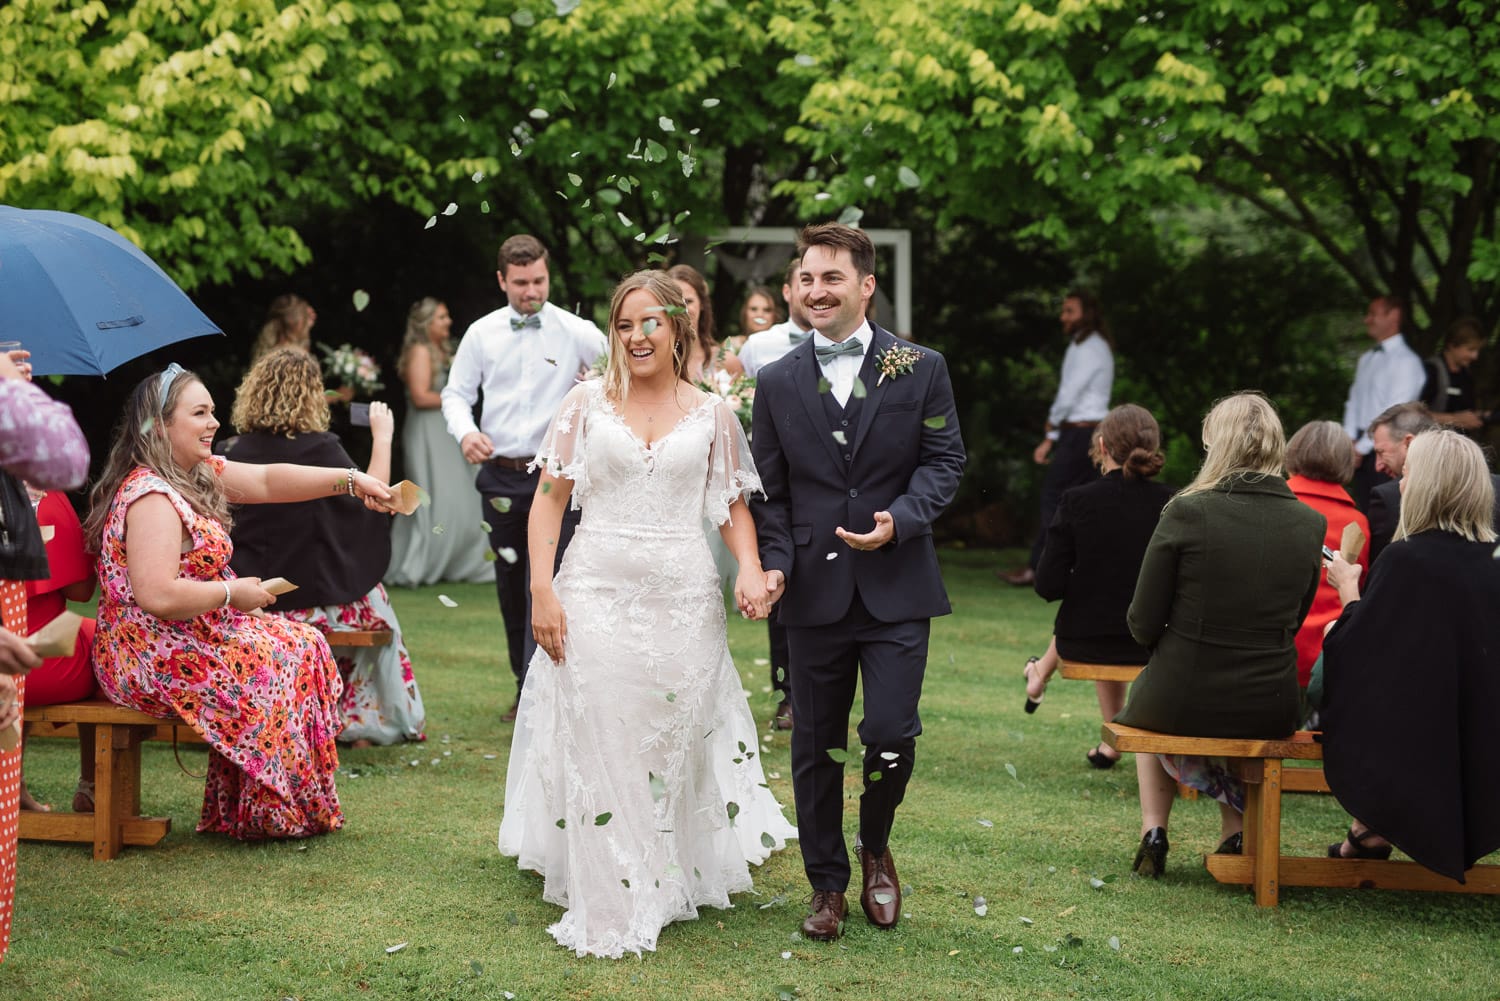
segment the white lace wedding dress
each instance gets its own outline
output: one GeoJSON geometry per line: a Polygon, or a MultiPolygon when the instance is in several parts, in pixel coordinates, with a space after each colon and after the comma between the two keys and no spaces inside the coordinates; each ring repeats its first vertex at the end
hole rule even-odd
{"type": "Polygon", "coordinates": [[[720,399],[708,396],[650,449],[632,433],[593,380],[568,394],[536,460],[555,476],[570,479],[583,516],[554,584],[566,616],[566,651],[560,666],[538,649],[524,683],[509,765],[498,848],[524,868],[544,874],[543,899],[568,909],[547,931],[575,953],[611,957],[654,949],[659,930],[672,921],[696,918],[698,906],[730,907],[729,894],[752,889],[747,862],[758,864],[796,834],[764,783],[755,725],[727,646],[725,606],[701,522],[705,516],[720,525],[729,518],[729,503],[760,487],[740,424],[720,399]]]}

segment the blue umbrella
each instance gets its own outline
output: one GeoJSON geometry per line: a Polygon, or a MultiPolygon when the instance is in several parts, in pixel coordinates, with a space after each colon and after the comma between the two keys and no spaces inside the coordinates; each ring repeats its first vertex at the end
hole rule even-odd
{"type": "Polygon", "coordinates": [[[104,374],[133,358],[170,343],[222,331],[199,310],[188,297],[141,249],[108,227],[76,214],[0,206],[0,340],[18,340],[30,354],[35,375],[104,374]]]}

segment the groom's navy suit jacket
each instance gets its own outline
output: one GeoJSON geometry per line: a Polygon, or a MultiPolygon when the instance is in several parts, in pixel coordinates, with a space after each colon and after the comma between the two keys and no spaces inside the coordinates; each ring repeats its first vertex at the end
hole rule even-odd
{"type": "Polygon", "coordinates": [[[791,628],[827,625],[845,617],[857,592],[869,614],[881,622],[902,622],[945,614],[951,611],[931,536],[932,522],[953,500],[966,459],[945,361],[935,350],[910,344],[871,324],[874,337],[859,376],[867,392],[863,400],[850,396],[848,427],[834,416],[840,409],[829,395],[810,339],[759,372],[753,406],[752,449],[767,498],[752,504],[763,567],[784,572],[788,589],[777,607],[780,623],[791,628]],[[894,521],[895,541],[875,551],[856,551],[835,535],[836,526],[858,535],[873,531],[876,511],[889,511],[894,521]],[[876,359],[887,350],[905,345],[922,353],[912,372],[880,380],[876,359]]]}

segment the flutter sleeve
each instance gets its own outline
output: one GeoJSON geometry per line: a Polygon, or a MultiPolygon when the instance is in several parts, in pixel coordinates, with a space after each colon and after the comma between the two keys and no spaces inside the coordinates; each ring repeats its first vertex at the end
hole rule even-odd
{"type": "Polygon", "coordinates": [[[578,384],[566,395],[535,457],[528,465],[528,471],[543,469],[553,477],[572,480],[571,506],[576,509],[589,490],[589,485],[585,460],[585,430],[594,395],[603,390],[597,380],[578,384]]]}
{"type": "Polygon", "coordinates": [[[704,499],[704,515],[717,527],[730,521],[730,505],[755,493],[765,496],[761,481],[755,467],[748,442],[739,419],[728,403],[721,399],[713,404],[714,433],[710,448],[704,499]]]}

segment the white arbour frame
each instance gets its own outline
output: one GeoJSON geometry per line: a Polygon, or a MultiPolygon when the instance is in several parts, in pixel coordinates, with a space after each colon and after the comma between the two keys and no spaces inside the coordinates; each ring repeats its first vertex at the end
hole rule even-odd
{"type": "MultiPolygon", "coordinates": [[[[892,304],[895,314],[893,330],[906,336],[912,336],[912,248],[910,231],[903,229],[864,229],[877,248],[884,246],[893,248],[895,255],[895,271],[892,304]]],[[[711,246],[724,243],[733,244],[796,245],[798,229],[789,227],[750,227],[733,227],[713,234],[708,241],[711,246]]]]}

